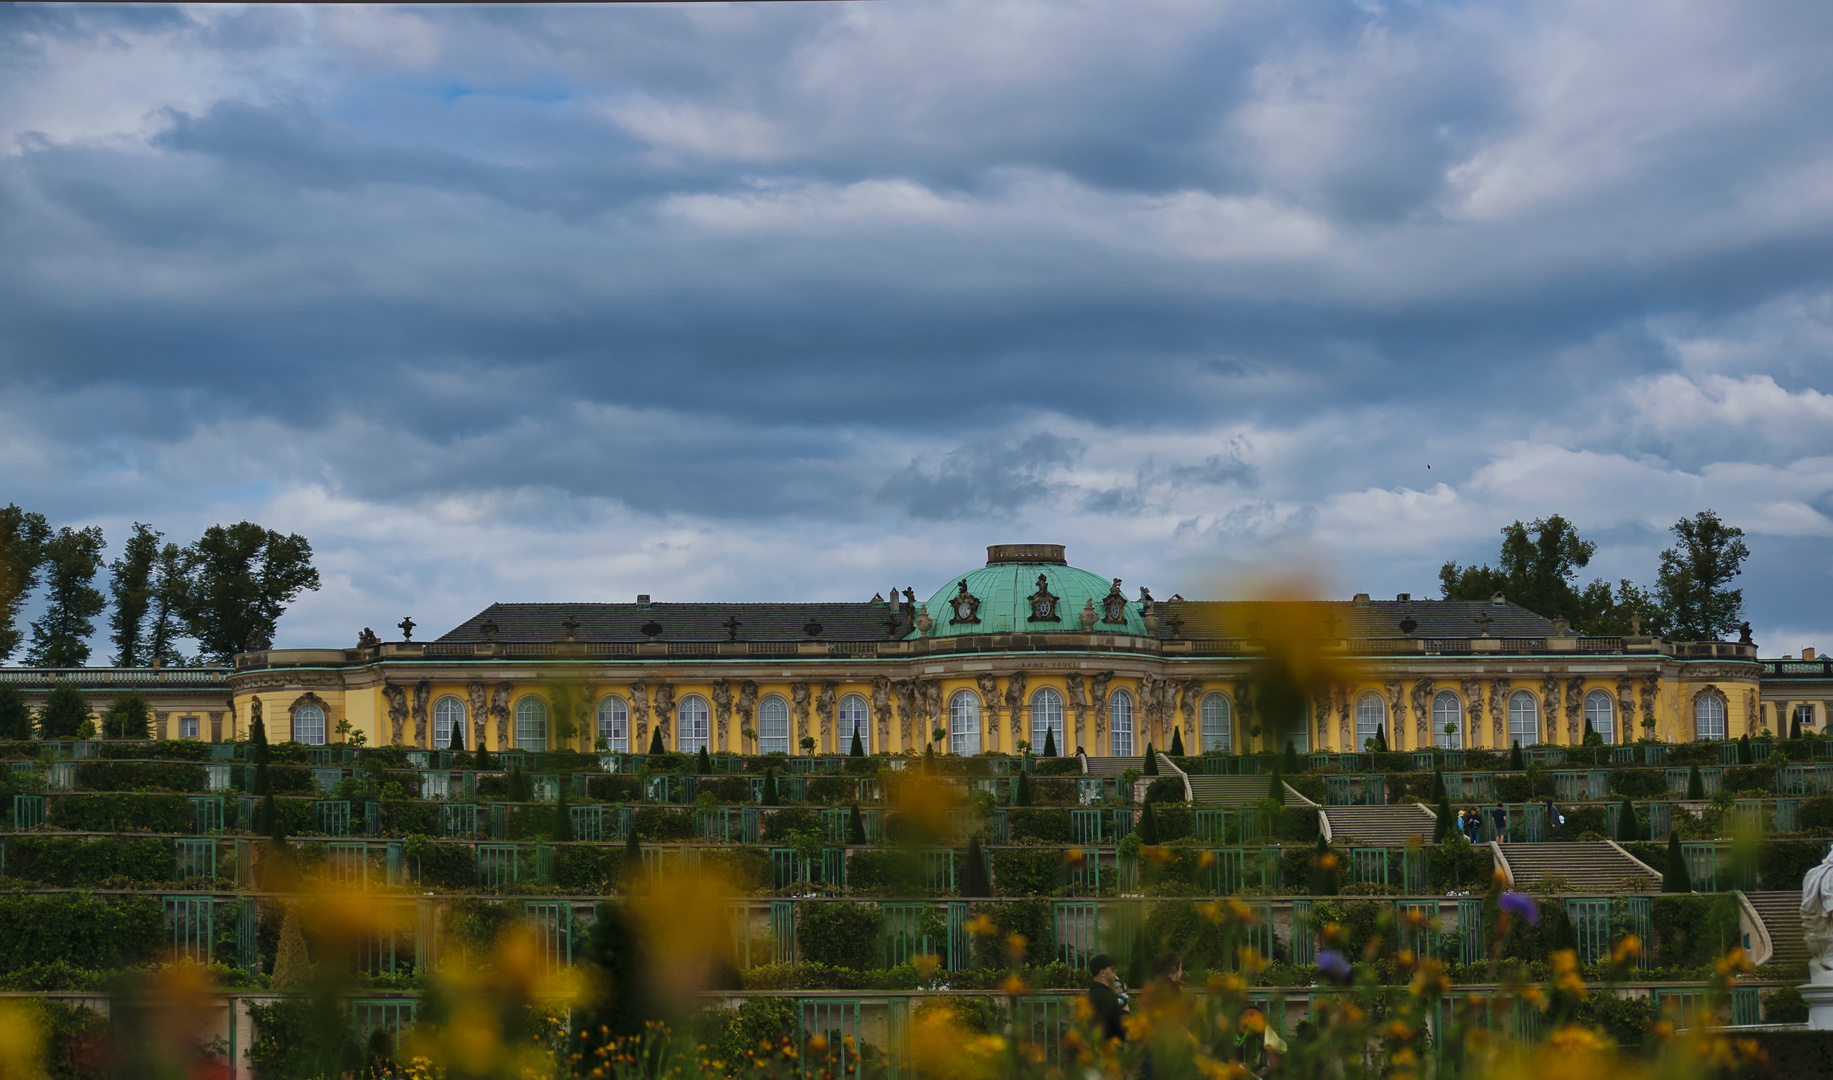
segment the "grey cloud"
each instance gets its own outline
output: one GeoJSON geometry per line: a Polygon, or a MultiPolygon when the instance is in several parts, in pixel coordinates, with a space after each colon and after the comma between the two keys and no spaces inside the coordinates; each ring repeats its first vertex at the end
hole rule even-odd
{"type": "Polygon", "coordinates": [[[878,493],[879,502],[898,506],[912,517],[933,520],[967,520],[1011,517],[1030,504],[1044,499],[1063,486],[1051,477],[1075,462],[1084,449],[1082,442],[1041,431],[1014,444],[981,439],[964,445],[929,463],[914,461],[885,482],[878,493]]]}

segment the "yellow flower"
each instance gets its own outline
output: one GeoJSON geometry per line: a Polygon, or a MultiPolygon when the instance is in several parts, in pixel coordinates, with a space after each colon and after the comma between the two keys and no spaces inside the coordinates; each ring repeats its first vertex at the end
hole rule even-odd
{"type": "Polygon", "coordinates": [[[1029,988],[1016,973],[1007,975],[1000,985],[1003,992],[1011,996],[1018,996],[1027,992],[1029,988]]]}
{"type": "Polygon", "coordinates": [[[917,954],[910,957],[910,963],[917,973],[920,980],[927,981],[940,968],[941,958],[933,954],[917,954]]]}
{"type": "Polygon", "coordinates": [[[1152,1034],[1152,1026],[1149,1018],[1142,1012],[1127,1014],[1123,1019],[1123,1024],[1128,1042],[1141,1042],[1149,1040],[1152,1034]]]}
{"type": "Polygon", "coordinates": [[[996,932],[996,928],[992,919],[986,914],[982,913],[975,916],[966,922],[965,928],[970,934],[981,936],[989,936],[996,932]]]}
{"type": "Polygon", "coordinates": [[[1640,956],[1642,952],[1642,944],[1638,936],[1630,934],[1618,940],[1613,947],[1611,962],[1614,967],[1621,968],[1640,956]]]}
{"type": "Polygon", "coordinates": [[[1007,951],[1012,963],[1017,964],[1023,960],[1028,941],[1023,934],[1013,933],[1008,936],[1006,940],[1007,951]]]}

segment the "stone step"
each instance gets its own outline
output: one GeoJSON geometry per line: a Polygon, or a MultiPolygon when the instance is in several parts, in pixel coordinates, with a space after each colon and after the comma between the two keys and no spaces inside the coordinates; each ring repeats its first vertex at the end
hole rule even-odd
{"type": "Polygon", "coordinates": [[[1796,891],[1745,892],[1746,897],[1763,922],[1771,938],[1774,950],[1769,963],[1801,963],[1807,960],[1808,952],[1803,939],[1803,929],[1800,912],[1801,895],[1796,891]]]}
{"type": "Polygon", "coordinates": [[[1401,804],[1390,806],[1364,807],[1327,807],[1324,811],[1330,824],[1333,843],[1403,847],[1417,836],[1421,842],[1431,842],[1435,828],[1435,818],[1424,812],[1418,804],[1401,804]]]}
{"type": "Polygon", "coordinates": [[[1624,882],[1633,877],[1650,877],[1658,881],[1661,876],[1605,842],[1554,842],[1540,843],[1509,843],[1501,846],[1514,877],[1515,889],[1534,890],[1545,878],[1554,877],[1565,879],[1567,895],[1603,894],[1627,891],[1624,882]]]}

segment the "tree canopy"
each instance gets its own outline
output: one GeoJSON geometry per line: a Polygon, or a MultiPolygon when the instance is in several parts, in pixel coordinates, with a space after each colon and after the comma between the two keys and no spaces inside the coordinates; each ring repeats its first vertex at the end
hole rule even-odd
{"type": "Polygon", "coordinates": [[[1679,543],[1661,554],[1657,593],[1668,620],[1669,635],[1678,640],[1719,640],[1737,629],[1742,618],[1742,590],[1727,588],[1731,579],[1741,573],[1741,564],[1750,554],[1742,538],[1744,530],[1725,524],[1713,511],[1703,510],[1691,518],[1683,518],[1670,528],[1679,543]]]}
{"type": "Polygon", "coordinates": [[[151,659],[146,646],[145,625],[155,587],[154,572],[160,553],[159,539],[163,535],[147,524],[135,522],[132,534],[124,544],[122,557],[111,564],[110,590],[115,608],[110,616],[111,640],[115,648],[113,664],[123,667],[145,666],[151,659]]]}
{"type": "Polygon", "coordinates": [[[91,650],[88,639],[94,632],[93,618],[102,613],[107,603],[104,594],[92,584],[101,564],[105,540],[99,525],[80,529],[65,527],[43,545],[44,563],[47,570],[45,608],[42,617],[32,624],[27,662],[38,667],[79,667],[87,662],[91,650]]]}
{"type": "Polygon", "coordinates": [[[20,646],[23,636],[16,624],[23,598],[37,585],[37,572],[43,561],[43,547],[50,538],[51,531],[44,515],[24,511],[15,504],[0,508],[0,660],[5,660],[20,646]]]}
{"type": "Polygon", "coordinates": [[[228,526],[211,526],[193,547],[183,603],[183,616],[189,635],[199,641],[203,656],[225,662],[237,653],[270,646],[279,617],[300,592],[319,588],[319,575],[311,563],[311,543],[297,534],[286,535],[246,521],[228,526]]]}

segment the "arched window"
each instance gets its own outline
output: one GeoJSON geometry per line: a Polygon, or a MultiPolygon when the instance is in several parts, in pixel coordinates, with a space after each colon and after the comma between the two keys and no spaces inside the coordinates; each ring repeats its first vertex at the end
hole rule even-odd
{"type": "Polygon", "coordinates": [[[548,707],[543,699],[531,695],[523,697],[516,705],[515,743],[517,748],[535,750],[547,749],[548,723],[548,707]]]}
{"type": "Polygon", "coordinates": [[[974,755],[980,753],[980,702],[976,693],[961,689],[950,698],[950,751],[961,756],[974,755]]]}
{"type": "Polygon", "coordinates": [[[1108,703],[1110,740],[1110,752],[1115,756],[1130,756],[1134,755],[1134,703],[1129,693],[1122,689],[1111,692],[1108,703]]]}
{"type": "Polygon", "coordinates": [[[292,718],[292,737],[295,742],[311,745],[323,745],[326,740],[326,720],[324,710],[317,705],[308,703],[299,706],[294,710],[292,718]]]}
{"type": "Polygon", "coordinates": [[[705,699],[697,695],[689,695],[678,702],[676,709],[676,733],[678,751],[685,753],[697,753],[701,750],[707,748],[709,735],[709,709],[705,699]]]}
{"type": "Polygon", "coordinates": [[[1383,729],[1386,722],[1386,705],[1380,695],[1373,692],[1365,692],[1357,698],[1356,709],[1356,746],[1350,749],[1360,750],[1367,746],[1370,740],[1375,738],[1378,729],[1383,729]]]}
{"type": "Polygon", "coordinates": [[[1200,712],[1200,751],[1219,750],[1228,753],[1232,748],[1232,703],[1225,694],[1214,692],[1202,697],[1200,712]]]}
{"type": "Polygon", "coordinates": [[[1449,691],[1441,691],[1433,698],[1432,713],[1432,728],[1437,747],[1449,749],[1461,749],[1463,708],[1461,702],[1456,693],[1449,691]],[[1451,730],[1447,732],[1448,725],[1451,730]]]}
{"type": "Polygon", "coordinates": [[[788,702],[780,696],[772,695],[760,702],[758,709],[758,740],[760,753],[788,753],[790,745],[790,716],[788,702]]]}
{"type": "Polygon", "coordinates": [[[1064,751],[1063,701],[1061,695],[1052,688],[1046,687],[1036,691],[1032,698],[1030,708],[1032,753],[1042,755],[1047,742],[1054,742],[1054,748],[1060,756],[1064,751]],[[1054,741],[1049,737],[1054,734],[1054,741]]]}
{"type": "Polygon", "coordinates": [[[1517,743],[1524,747],[1537,743],[1539,739],[1539,715],[1538,702],[1530,691],[1517,691],[1510,697],[1508,707],[1509,724],[1508,735],[1511,746],[1517,743]]]}
{"type": "Polygon", "coordinates": [[[1601,690],[1593,690],[1586,696],[1584,704],[1585,717],[1589,730],[1596,732],[1606,744],[1614,743],[1615,727],[1614,702],[1610,694],[1601,690]]]}
{"type": "Polygon", "coordinates": [[[466,706],[463,700],[455,696],[448,695],[440,698],[434,708],[434,727],[433,738],[435,748],[447,748],[451,746],[452,734],[455,727],[463,736],[466,717],[466,706]]]}
{"type": "Polygon", "coordinates": [[[1695,702],[1696,739],[1722,739],[1726,737],[1726,715],[1723,701],[1714,694],[1702,694],[1695,702]]]}
{"type": "Polygon", "coordinates": [[[840,700],[838,711],[838,731],[839,741],[837,749],[840,753],[850,753],[853,737],[856,731],[863,751],[867,754],[871,753],[871,735],[868,703],[864,697],[858,694],[848,694],[840,700]]]}
{"type": "Polygon", "coordinates": [[[629,748],[629,716],[627,704],[623,698],[613,695],[600,700],[597,710],[597,737],[604,739],[612,752],[627,752],[629,748]]]}

